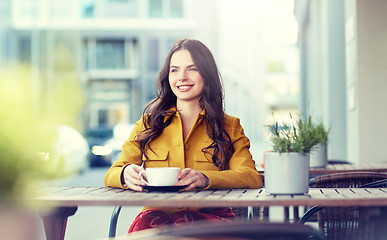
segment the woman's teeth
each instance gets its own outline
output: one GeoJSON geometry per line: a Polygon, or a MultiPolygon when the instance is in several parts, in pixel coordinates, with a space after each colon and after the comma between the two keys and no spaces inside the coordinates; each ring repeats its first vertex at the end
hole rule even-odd
{"type": "Polygon", "coordinates": [[[182,90],[185,90],[191,87],[192,86],[179,86],[178,88],[182,90]]]}

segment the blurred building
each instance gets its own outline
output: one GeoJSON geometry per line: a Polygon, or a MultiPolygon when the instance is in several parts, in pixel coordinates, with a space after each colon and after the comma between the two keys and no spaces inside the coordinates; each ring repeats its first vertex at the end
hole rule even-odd
{"type": "MultiPolygon", "coordinates": [[[[80,119],[84,128],[96,128],[123,123],[132,123],[139,119],[143,108],[154,96],[154,84],[163,61],[173,42],[183,37],[192,37],[200,40],[208,46],[214,55],[223,78],[225,91],[225,108],[227,113],[239,117],[247,135],[255,146],[256,141],[261,141],[267,130],[264,125],[273,122],[272,113],[286,115],[299,109],[300,104],[299,93],[298,51],[293,36],[291,41],[278,43],[276,41],[288,39],[289,35],[280,33],[288,31],[295,33],[293,16],[293,2],[288,0],[263,1],[251,0],[237,1],[229,0],[35,0],[7,0],[0,3],[1,13],[7,21],[1,22],[0,37],[0,61],[25,63],[34,67],[36,95],[43,96],[53,91],[59,83],[75,79],[80,84],[86,103],[80,119]]],[[[55,109],[55,103],[47,101],[45,108],[55,109]]],[[[37,105],[37,116],[42,107],[37,105]]]]}
{"type": "Polygon", "coordinates": [[[387,155],[383,148],[385,147],[387,130],[381,123],[387,116],[385,109],[387,98],[386,92],[387,86],[387,64],[386,60],[387,50],[387,31],[385,26],[387,5],[387,1],[383,0],[366,1],[360,0],[348,0],[344,1],[328,0],[324,1],[312,0],[295,0],[295,13],[299,26],[299,41],[301,60],[301,80],[303,103],[303,109],[307,108],[306,103],[309,102],[311,107],[316,111],[322,113],[324,122],[331,125],[331,130],[328,155],[332,159],[343,159],[354,163],[387,161],[387,155]]]}
{"type": "Polygon", "coordinates": [[[66,1],[58,0],[15,0],[11,1],[1,1],[1,12],[9,21],[2,21],[2,27],[3,31],[0,38],[0,43],[3,49],[1,59],[29,64],[36,70],[36,82],[39,95],[44,95],[51,91],[66,74],[75,74],[85,92],[86,104],[82,116],[84,128],[95,128],[101,126],[111,126],[118,123],[127,123],[136,121],[140,116],[142,110],[146,103],[154,97],[154,83],[163,60],[173,42],[182,37],[191,36],[193,29],[192,21],[185,18],[183,0],[95,0],[70,0],[66,1]]]}

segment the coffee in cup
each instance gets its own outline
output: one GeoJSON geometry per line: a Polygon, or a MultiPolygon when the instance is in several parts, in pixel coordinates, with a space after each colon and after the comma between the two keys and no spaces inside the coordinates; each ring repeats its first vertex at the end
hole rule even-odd
{"type": "Polygon", "coordinates": [[[159,168],[146,168],[146,170],[143,170],[139,173],[143,181],[144,181],[148,184],[146,185],[155,186],[172,186],[176,184],[178,180],[178,178],[177,177],[180,171],[180,168],[176,167],[161,167],[159,168]],[[144,174],[146,177],[147,181],[143,178],[144,174]]]}

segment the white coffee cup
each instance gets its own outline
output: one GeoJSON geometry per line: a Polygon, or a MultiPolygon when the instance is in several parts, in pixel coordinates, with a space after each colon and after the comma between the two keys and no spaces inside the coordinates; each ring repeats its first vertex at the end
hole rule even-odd
{"type": "Polygon", "coordinates": [[[146,170],[144,170],[140,171],[139,175],[141,176],[142,180],[146,182],[148,184],[146,185],[155,186],[172,186],[176,184],[178,180],[178,178],[177,177],[180,171],[180,168],[176,167],[162,167],[158,168],[146,168],[146,170]],[[146,177],[147,181],[143,178],[144,174],[146,177]]]}

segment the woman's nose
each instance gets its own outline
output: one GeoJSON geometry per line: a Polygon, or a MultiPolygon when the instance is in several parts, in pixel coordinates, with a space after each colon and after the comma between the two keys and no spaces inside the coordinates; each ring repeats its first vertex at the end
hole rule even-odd
{"type": "Polygon", "coordinates": [[[187,79],[187,75],[185,71],[180,71],[179,76],[179,81],[182,81],[187,79]]]}

